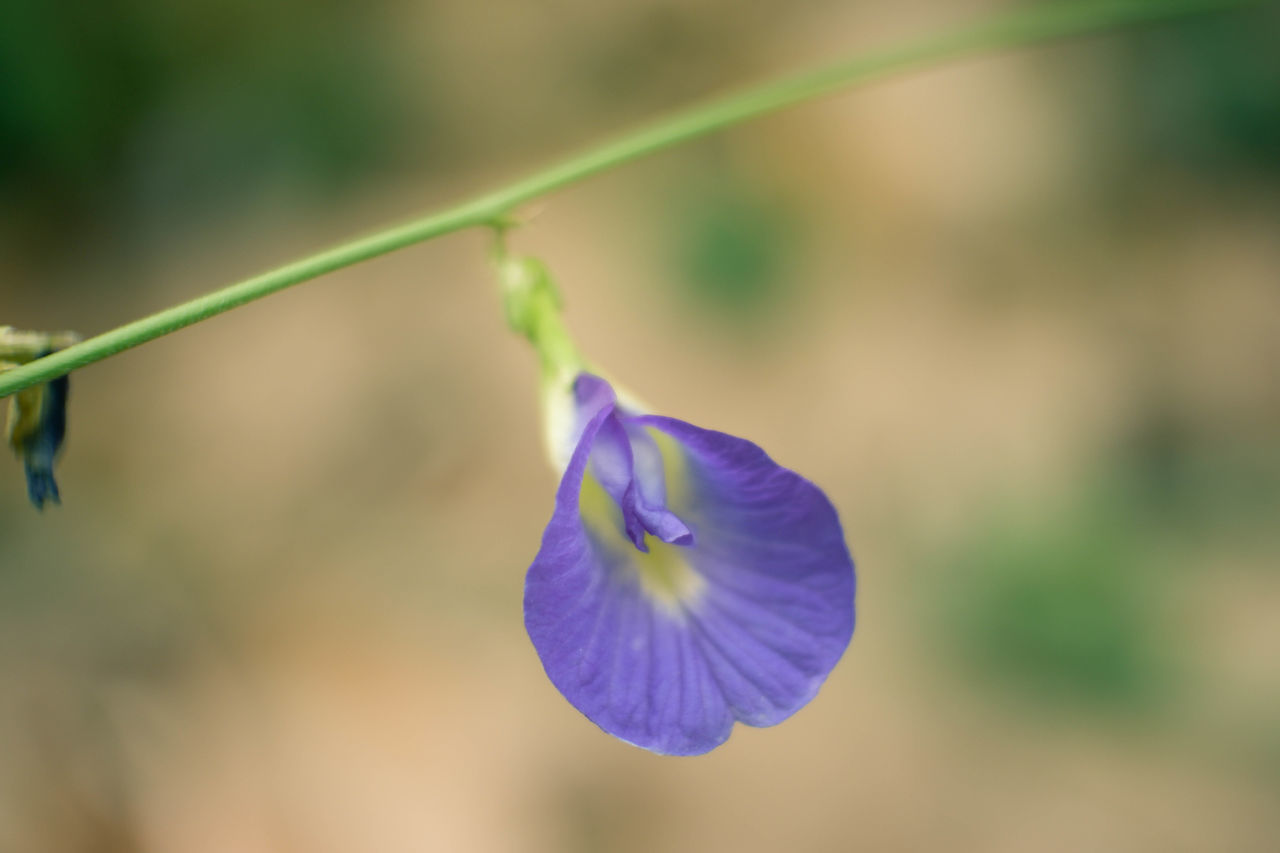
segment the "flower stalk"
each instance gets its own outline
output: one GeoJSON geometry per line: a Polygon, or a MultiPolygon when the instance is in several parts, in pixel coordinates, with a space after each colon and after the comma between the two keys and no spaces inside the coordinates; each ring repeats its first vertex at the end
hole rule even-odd
{"type": "Polygon", "coordinates": [[[587,365],[571,336],[562,316],[562,300],[545,264],[535,258],[508,256],[499,244],[495,259],[501,286],[504,312],[511,330],[527,338],[538,355],[544,384],[560,387],[566,387],[587,365]]]}

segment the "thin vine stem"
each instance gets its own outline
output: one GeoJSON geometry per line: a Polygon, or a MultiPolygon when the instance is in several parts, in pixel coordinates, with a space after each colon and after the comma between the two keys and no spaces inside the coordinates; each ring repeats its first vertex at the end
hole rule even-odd
{"type": "Polygon", "coordinates": [[[517,206],[609,169],[733,125],[898,72],[968,56],[1137,25],[1161,22],[1191,14],[1230,10],[1258,0],[1076,0],[1072,2],[1050,2],[990,18],[982,22],[863,55],[827,67],[796,74],[695,107],[559,163],[499,189],[420,218],[320,252],[126,324],[0,374],[0,397],[58,376],[302,282],[411,245],[475,226],[505,227],[517,206]]]}

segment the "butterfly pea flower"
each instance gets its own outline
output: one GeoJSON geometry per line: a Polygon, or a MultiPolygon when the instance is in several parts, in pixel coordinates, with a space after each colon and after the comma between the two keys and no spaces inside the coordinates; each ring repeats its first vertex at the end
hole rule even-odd
{"type": "MultiPolygon", "coordinates": [[[[542,356],[550,454],[562,472],[552,516],[526,578],[524,609],[526,628],[550,680],[577,709],[607,733],[662,755],[703,754],[727,740],[735,723],[769,727],[791,716],[814,697],[850,642],[854,624],[854,568],[836,512],[821,490],[744,439],[648,412],[584,366],[559,322],[558,298],[534,308],[531,339],[542,356]]],[[[527,279],[545,279],[545,271],[530,267],[527,279]]]]}
{"type": "MultiPolygon", "coordinates": [[[[6,425],[6,439],[14,453],[23,461],[29,500],[39,510],[48,502],[60,504],[60,494],[53,473],[54,464],[65,438],[69,379],[64,376],[20,390],[10,397],[6,425]]],[[[48,333],[21,331],[5,326],[0,328],[0,371],[34,360],[69,345],[79,339],[74,333],[48,333]]]]}

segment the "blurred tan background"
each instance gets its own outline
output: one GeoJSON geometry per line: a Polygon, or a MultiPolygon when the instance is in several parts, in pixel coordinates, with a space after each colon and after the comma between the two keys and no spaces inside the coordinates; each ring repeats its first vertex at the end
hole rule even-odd
{"type": "MultiPolygon", "coordinates": [[[[554,196],[515,241],[554,269],[586,351],[663,412],[750,438],[824,487],[840,510],[859,569],[859,623],[852,646],[815,702],[775,730],[738,729],[727,745],[701,759],[658,758],[609,738],[576,713],[546,680],[521,625],[522,578],[550,512],[554,480],[540,453],[532,355],[504,328],[480,233],[453,236],[335,274],[76,373],[61,483],[65,506],[38,515],[27,505],[18,461],[0,461],[0,851],[392,851],[1275,850],[1280,833],[1280,136],[1280,21],[1274,4],[1255,12],[950,65],[802,108],[660,155],[554,196]]],[[[674,106],[770,75],[943,27],[999,7],[995,3],[676,0],[384,3],[117,0],[89,5],[6,0],[0,32],[0,323],[91,334],[338,241],[481,190],[674,106]]]]}

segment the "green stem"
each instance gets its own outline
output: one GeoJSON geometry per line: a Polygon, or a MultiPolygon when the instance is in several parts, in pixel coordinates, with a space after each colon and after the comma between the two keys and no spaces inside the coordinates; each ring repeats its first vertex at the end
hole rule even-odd
{"type": "Polygon", "coordinates": [[[493,258],[501,286],[504,308],[511,329],[527,338],[539,356],[544,382],[561,386],[571,384],[576,375],[587,368],[586,362],[577,348],[563,320],[558,292],[546,267],[537,259],[529,257],[514,257],[507,254],[503,232],[499,230],[493,258]]]}
{"type": "Polygon", "coordinates": [[[587,177],[703,135],[796,104],[899,71],[984,52],[1166,20],[1194,13],[1222,11],[1257,2],[1252,0],[1078,0],[1074,2],[1050,2],[1009,13],[966,27],[850,59],[832,66],[787,77],[697,107],[569,159],[498,190],[413,221],[338,246],[132,322],[0,374],[0,398],[283,289],[376,256],[469,227],[504,225],[515,207],[587,177]]]}

